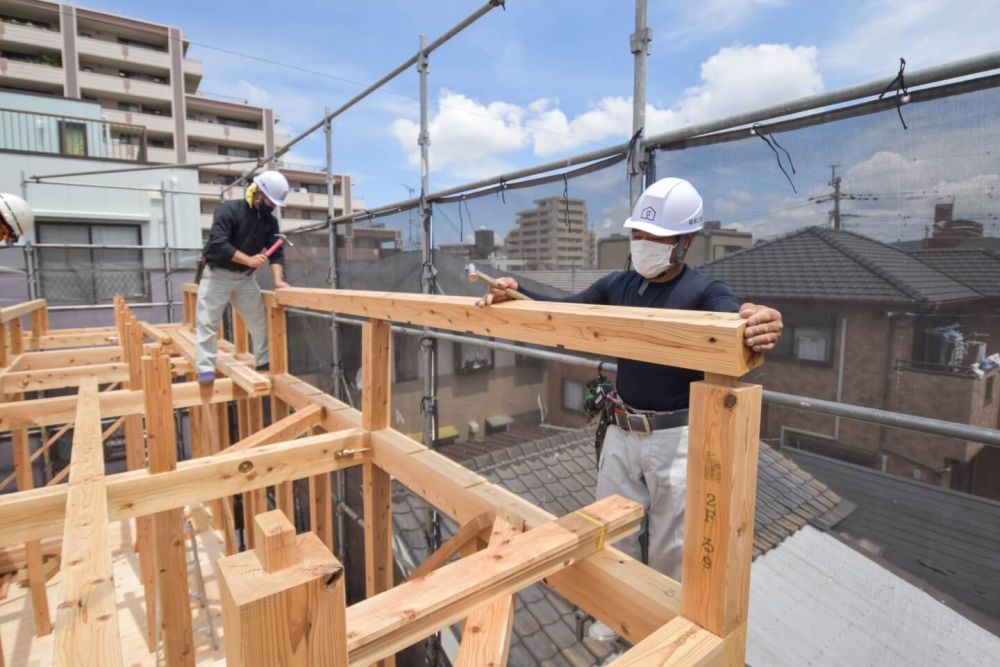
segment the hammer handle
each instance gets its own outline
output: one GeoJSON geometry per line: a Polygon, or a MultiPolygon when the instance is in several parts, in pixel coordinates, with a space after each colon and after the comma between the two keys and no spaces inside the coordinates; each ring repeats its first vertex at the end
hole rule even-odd
{"type": "Polygon", "coordinates": [[[283,239],[279,238],[263,253],[266,257],[270,258],[273,253],[284,243],[283,239]]]}
{"type": "Polygon", "coordinates": [[[518,300],[531,300],[529,297],[514,289],[501,286],[497,280],[479,272],[475,272],[478,279],[488,284],[489,288],[503,290],[510,298],[518,300]]]}

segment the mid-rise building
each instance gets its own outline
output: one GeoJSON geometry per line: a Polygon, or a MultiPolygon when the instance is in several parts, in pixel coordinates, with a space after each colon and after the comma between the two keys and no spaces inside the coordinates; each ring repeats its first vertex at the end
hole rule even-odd
{"type": "Polygon", "coordinates": [[[504,245],[504,254],[511,259],[522,260],[525,269],[544,269],[570,267],[588,268],[593,266],[593,234],[588,225],[586,200],[574,198],[550,197],[534,201],[535,208],[519,211],[516,215],[517,227],[507,235],[504,245]]]}
{"type": "MultiPolygon", "coordinates": [[[[270,109],[200,91],[203,63],[187,57],[189,42],[179,28],[45,0],[0,0],[0,89],[99,103],[117,154],[109,156],[154,164],[198,164],[201,229],[207,230],[222,189],[262,157],[272,154],[285,138],[275,133],[276,114],[270,109]]],[[[292,229],[327,218],[326,174],[316,168],[278,163],[286,172],[293,190],[281,226],[292,229]]],[[[334,215],[363,208],[363,202],[351,197],[350,176],[334,176],[334,215]]],[[[226,197],[242,197],[241,189],[228,190],[226,197]]]]}

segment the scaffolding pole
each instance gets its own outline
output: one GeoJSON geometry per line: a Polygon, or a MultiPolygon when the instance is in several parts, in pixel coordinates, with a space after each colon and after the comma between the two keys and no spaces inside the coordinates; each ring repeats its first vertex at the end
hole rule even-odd
{"type": "Polygon", "coordinates": [[[632,132],[633,140],[628,167],[629,173],[630,205],[634,205],[643,189],[643,176],[647,159],[643,139],[645,133],[646,107],[647,59],[653,31],[647,26],[648,10],[647,0],[635,0],[635,31],[630,37],[630,50],[634,57],[634,76],[632,132]]]}
{"type": "Polygon", "coordinates": [[[161,181],[160,189],[161,205],[161,215],[163,232],[163,245],[162,250],[164,265],[164,279],[165,297],[167,304],[167,323],[173,322],[172,311],[174,302],[173,299],[173,291],[171,281],[171,253],[170,246],[168,213],[167,190],[165,181],[161,181]]]}

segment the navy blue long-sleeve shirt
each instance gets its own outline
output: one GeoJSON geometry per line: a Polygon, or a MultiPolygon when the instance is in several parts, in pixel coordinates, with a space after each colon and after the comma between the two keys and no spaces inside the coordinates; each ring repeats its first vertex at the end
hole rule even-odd
{"type": "MultiPolygon", "coordinates": [[[[634,270],[614,272],[600,279],[580,293],[562,298],[547,297],[519,287],[519,291],[535,300],[608,305],[696,310],[719,312],[739,312],[739,302],[729,286],[686,265],[675,279],[665,283],[649,283],[641,295],[639,291],[645,279],[634,270]]],[[[626,359],[618,359],[617,391],[624,402],[637,409],[647,411],[667,411],[687,408],[689,401],[689,383],[703,379],[703,373],[696,371],[626,359]]]]}
{"type": "MultiPolygon", "coordinates": [[[[254,208],[250,206],[243,200],[230,200],[219,205],[214,212],[212,226],[203,252],[210,266],[248,273],[254,270],[231,260],[237,249],[250,256],[258,254],[270,247],[277,239],[276,235],[279,231],[278,221],[266,207],[254,208]]],[[[284,248],[282,244],[270,257],[270,262],[284,265],[284,248]]]]}

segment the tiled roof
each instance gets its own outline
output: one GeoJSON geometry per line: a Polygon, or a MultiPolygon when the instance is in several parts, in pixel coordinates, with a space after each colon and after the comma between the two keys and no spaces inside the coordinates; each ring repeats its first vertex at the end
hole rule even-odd
{"type": "Polygon", "coordinates": [[[564,269],[540,270],[529,270],[518,272],[522,276],[549,285],[565,292],[572,294],[582,291],[601,278],[614,271],[607,269],[588,269],[566,268],[564,269]]]}
{"type": "Polygon", "coordinates": [[[837,530],[884,547],[881,557],[977,610],[1000,616],[1000,501],[956,492],[798,450],[784,450],[803,468],[857,505],[857,510],[837,526],[837,530]]]}
{"type": "MultiPolygon", "coordinates": [[[[592,428],[558,433],[542,440],[514,445],[483,454],[463,464],[487,478],[560,517],[594,501],[596,474],[592,428]]],[[[766,446],[760,449],[754,556],[766,553],[809,522],[823,527],[838,522],[852,507],[803,471],[793,462],[766,446]]],[[[588,638],[577,640],[575,608],[552,589],[536,584],[518,593],[509,665],[592,665],[609,655],[607,647],[588,638]]],[[[393,518],[396,530],[418,563],[429,555],[424,528],[428,523],[430,510],[420,499],[397,486],[393,496],[393,518]]],[[[456,527],[449,523],[445,535],[450,535],[456,527]]]]}
{"type": "Polygon", "coordinates": [[[909,254],[948,276],[986,296],[1000,297],[1000,249],[982,249],[921,249],[908,251],[909,254]]]}
{"type": "Polygon", "coordinates": [[[899,249],[853,232],[817,227],[807,227],[701,266],[700,270],[729,284],[739,297],[747,299],[799,299],[813,301],[838,301],[907,304],[915,303],[932,304],[980,298],[979,293],[899,249]]]}

